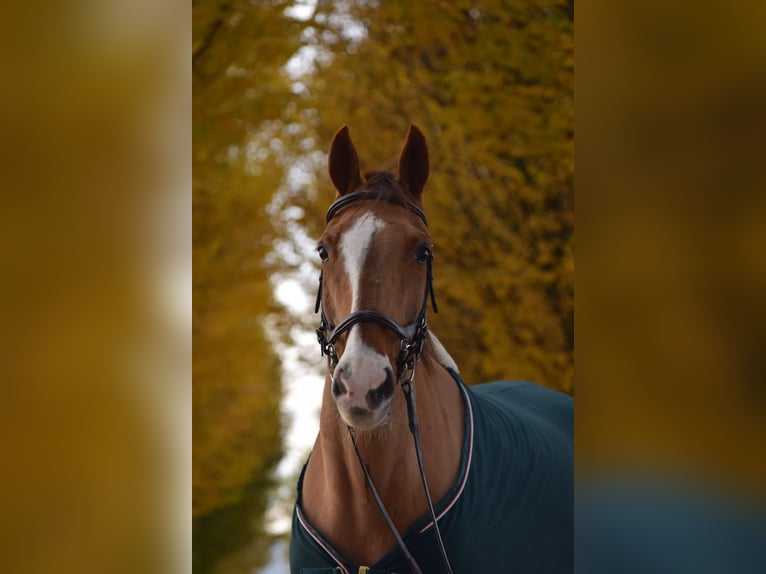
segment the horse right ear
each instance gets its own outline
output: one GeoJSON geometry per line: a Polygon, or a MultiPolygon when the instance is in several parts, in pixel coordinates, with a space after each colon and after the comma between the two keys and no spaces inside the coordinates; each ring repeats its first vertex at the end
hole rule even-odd
{"type": "Polygon", "coordinates": [[[404,146],[400,154],[399,165],[399,179],[401,186],[411,194],[416,199],[420,197],[429,175],[429,158],[428,149],[425,137],[418,127],[411,124],[409,128],[404,146]]]}
{"type": "Polygon", "coordinates": [[[351,140],[347,126],[343,126],[335,133],[331,145],[328,160],[328,169],[330,178],[339,195],[342,196],[354,191],[362,186],[362,181],[357,153],[351,140]]]}

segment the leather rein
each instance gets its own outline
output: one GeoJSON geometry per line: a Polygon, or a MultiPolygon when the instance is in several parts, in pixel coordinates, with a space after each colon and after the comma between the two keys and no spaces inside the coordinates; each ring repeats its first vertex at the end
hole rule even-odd
{"type": "MultiPolygon", "coordinates": [[[[321,271],[314,313],[321,311],[321,323],[316,331],[322,354],[328,358],[328,368],[331,378],[339,360],[335,348],[335,343],[341,335],[360,322],[375,323],[388,329],[400,338],[400,351],[397,363],[397,377],[405,397],[407,406],[409,428],[413,437],[420,474],[426,500],[440,552],[447,573],[452,574],[452,569],[448,559],[436,517],[425,473],[415,404],[414,381],[416,365],[422,352],[427,333],[426,313],[429,297],[434,311],[438,313],[433,287],[432,266],[433,255],[430,251],[426,262],[427,272],[423,301],[416,321],[404,326],[379,311],[372,309],[364,309],[352,312],[335,326],[328,320],[321,305],[323,286],[321,271]]],[[[349,426],[348,430],[354,449],[370,490],[381,513],[413,573],[422,574],[422,570],[414,559],[393,522],[380,497],[358,449],[354,429],[349,426]]],[[[327,224],[343,208],[351,203],[362,200],[384,200],[407,208],[420,218],[427,227],[426,217],[422,210],[412,202],[404,202],[372,190],[366,190],[347,194],[336,200],[328,210],[326,218],[327,224]]]]}

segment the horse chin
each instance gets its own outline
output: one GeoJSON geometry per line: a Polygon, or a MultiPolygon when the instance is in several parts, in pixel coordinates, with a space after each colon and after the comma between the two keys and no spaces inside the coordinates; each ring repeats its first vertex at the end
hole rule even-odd
{"type": "Polygon", "coordinates": [[[391,403],[389,402],[374,410],[361,409],[357,407],[343,408],[339,406],[338,410],[344,422],[348,425],[356,430],[366,431],[367,430],[372,430],[378,427],[388,420],[391,408],[391,403]]]}

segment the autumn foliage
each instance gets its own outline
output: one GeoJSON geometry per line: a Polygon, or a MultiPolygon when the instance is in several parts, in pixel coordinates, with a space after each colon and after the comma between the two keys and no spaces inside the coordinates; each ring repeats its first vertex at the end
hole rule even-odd
{"type": "MultiPolygon", "coordinates": [[[[397,152],[410,123],[418,124],[428,139],[432,172],[423,197],[435,246],[435,288],[442,313],[430,318],[431,326],[458,363],[465,380],[472,384],[499,378],[528,379],[572,394],[574,333],[573,60],[573,6],[571,2],[536,0],[507,2],[319,2],[306,12],[297,11],[295,2],[198,1],[193,3],[194,379],[194,513],[199,522],[248,497],[253,484],[266,485],[281,454],[280,366],[270,342],[293,326],[308,328],[314,317],[286,318],[272,303],[270,276],[315,264],[313,255],[294,242],[297,227],[316,238],[333,195],[326,173],[326,151],[335,129],[348,124],[365,170],[382,168],[397,152]],[[299,260],[285,260],[272,250],[274,244],[293,245],[299,260]]],[[[306,291],[315,289],[315,277],[306,280],[306,291]]],[[[250,508],[264,508],[265,499],[250,508]]]]}
{"type": "MultiPolygon", "coordinates": [[[[306,104],[318,111],[313,127],[316,147],[323,150],[336,127],[348,123],[366,169],[374,169],[397,152],[409,123],[416,123],[427,135],[431,157],[431,176],[423,196],[435,244],[435,284],[443,312],[432,319],[433,329],[456,359],[466,380],[473,384],[499,378],[522,378],[573,393],[574,302],[573,91],[573,47],[571,5],[565,2],[527,2],[484,2],[470,8],[454,2],[396,2],[348,9],[355,20],[365,24],[366,37],[350,37],[342,24],[335,31],[331,64],[320,66],[306,95],[306,104]]],[[[333,195],[320,164],[315,174],[319,193],[296,192],[296,200],[310,212],[306,222],[316,235],[322,223],[320,217],[333,195]]]]}

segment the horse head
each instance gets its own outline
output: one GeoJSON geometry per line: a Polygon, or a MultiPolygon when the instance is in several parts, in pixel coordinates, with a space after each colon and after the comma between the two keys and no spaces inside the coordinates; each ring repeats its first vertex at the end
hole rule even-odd
{"type": "Polygon", "coordinates": [[[398,175],[385,171],[372,172],[362,176],[356,150],[344,125],[333,137],[328,162],[330,179],[337,192],[336,199],[328,213],[328,223],[317,245],[322,267],[317,307],[322,309],[322,326],[318,332],[323,348],[328,354],[331,380],[331,392],[341,417],[351,427],[368,430],[377,427],[388,418],[396,385],[403,380],[425,337],[425,313],[428,294],[432,291],[430,281],[432,245],[422,208],[422,194],[428,175],[428,151],[425,138],[417,127],[411,126],[399,157],[398,175]]]}

